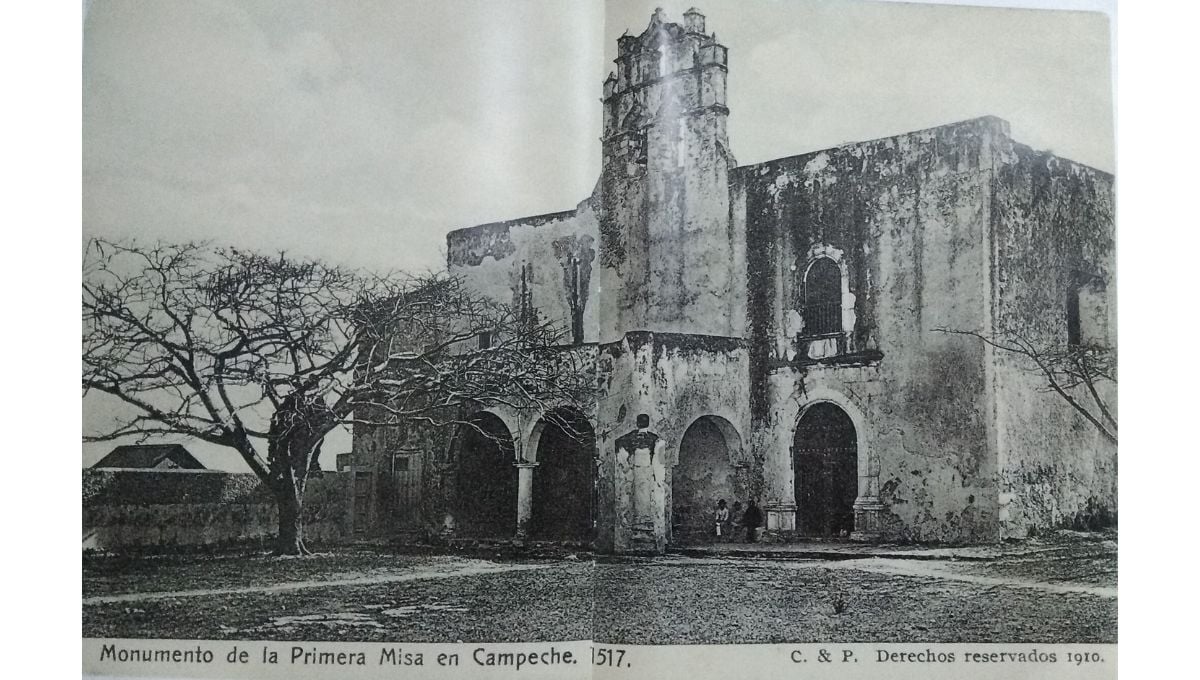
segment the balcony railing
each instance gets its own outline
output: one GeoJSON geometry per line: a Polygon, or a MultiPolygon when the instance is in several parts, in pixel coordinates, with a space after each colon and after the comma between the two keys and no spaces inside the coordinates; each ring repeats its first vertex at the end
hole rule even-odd
{"type": "Polygon", "coordinates": [[[804,327],[800,335],[806,337],[834,334],[842,331],[841,324],[842,311],[840,302],[830,302],[832,303],[811,304],[803,306],[800,311],[804,322],[804,327]]]}

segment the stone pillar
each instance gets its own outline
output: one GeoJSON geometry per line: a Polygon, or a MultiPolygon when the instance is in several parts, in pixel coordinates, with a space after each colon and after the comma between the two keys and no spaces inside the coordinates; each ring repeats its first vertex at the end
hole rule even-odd
{"type": "Polygon", "coordinates": [[[516,535],[517,539],[525,539],[528,535],[529,525],[532,509],[532,487],[534,470],[539,463],[533,462],[520,462],[514,464],[518,471],[517,520],[516,535]]]}
{"type": "Polygon", "coordinates": [[[766,526],[767,531],[794,532],[796,528],[795,520],[797,507],[794,502],[775,501],[765,504],[766,526]]]}
{"type": "Polygon", "coordinates": [[[854,530],[851,534],[850,539],[855,541],[874,542],[881,540],[882,536],[881,518],[884,507],[876,496],[861,496],[854,501],[854,530]]]}
{"type": "Polygon", "coordinates": [[[866,455],[866,474],[859,477],[859,494],[853,505],[854,515],[854,529],[850,537],[853,541],[876,542],[882,540],[884,531],[882,526],[884,506],[879,499],[879,486],[878,482],[879,464],[877,459],[869,455],[869,451],[860,450],[859,455],[866,455]]]}
{"type": "Polygon", "coordinates": [[[633,492],[634,530],[635,535],[641,533],[653,536],[655,528],[657,513],[656,494],[660,486],[659,480],[653,465],[654,461],[651,450],[642,449],[632,452],[632,457],[634,484],[633,492]]]}
{"type": "Polygon", "coordinates": [[[616,442],[617,466],[616,481],[622,487],[617,490],[617,522],[614,548],[615,552],[652,553],[662,554],[665,550],[668,533],[667,526],[666,493],[665,442],[655,434],[645,429],[649,416],[638,415],[639,429],[618,438],[616,442]]]}

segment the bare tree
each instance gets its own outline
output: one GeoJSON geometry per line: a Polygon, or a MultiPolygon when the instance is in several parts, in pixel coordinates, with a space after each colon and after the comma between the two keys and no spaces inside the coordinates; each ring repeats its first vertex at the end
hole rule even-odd
{"type": "Polygon", "coordinates": [[[1116,445],[1118,438],[1117,419],[1099,388],[1104,383],[1116,383],[1116,365],[1113,353],[1109,348],[1093,344],[1071,344],[1042,346],[1017,333],[1006,333],[1002,337],[986,336],[978,332],[941,328],[936,328],[937,332],[976,338],[996,349],[1022,357],[1027,361],[1029,370],[1039,373],[1046,382],[1044,390],[1055,393],[1097,429],[1104,438],[1116,445]]]}
{"type": "Polygon", "coordinates": [[[116,243],[96,240],[89,243],[84,260],[82,384],[85,398],[95,391],[121,402],[125,415],[100,432],[85,433],[85,441],[184,435],[236,450],[270,490],[279,508],[278,554],[305,554],[302,512],[305,484],[326,436],[339,426],[362,421],[381,426],[407,421],[449,426],[470,409],[500,404],[529,411],[564,402],[582,404],[590,398],[593,377],[574,353],[561,351],[562,329],[535,319],[528,311],[475,295],[459,280],[443,274],[412,278],[372,276],[317,262],[198,245],[116,243]]]}

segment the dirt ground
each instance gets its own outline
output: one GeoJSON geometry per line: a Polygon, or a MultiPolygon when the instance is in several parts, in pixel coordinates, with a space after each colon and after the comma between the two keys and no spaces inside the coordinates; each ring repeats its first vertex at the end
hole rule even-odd
{"type": "Polygon", "coordinates": [[[479,641],[505,642],[594,639],[605,643],[650,644],[826,642],[1116,642],[1116,536],[1066,535],[978,559],[856,555],[855,559],[827,560],[726,556],[587,559],[577,556],[522,561],[444,556],[396,555],[360,549],[291,560],[260,556],[141,558],[92,557],[84,560],[83,636],[126,637],[434,642],[479,641]]]}

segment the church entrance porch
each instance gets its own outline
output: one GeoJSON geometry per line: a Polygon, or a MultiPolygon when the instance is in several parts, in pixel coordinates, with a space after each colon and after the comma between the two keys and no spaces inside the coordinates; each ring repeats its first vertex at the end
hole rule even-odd
{"type": "Polygon", "coordinates": [[[533,489],[529,538],[545,540],[588,541],[592,540],[595,485],[595,434],[591,425],[583,415],[574,410],[562,409],[547,414],[538,425],[535,435],[537,466],[534,470],[532,484],[533,489]]]}
{"type": "Polygon", "coordinates": [[[469,424],[460,426],[456,435],[459,466],[458,477],[458,504],[455,514],[458,535],[475,538],[511,538],[515,530],[517,521],[517,470],[514,466],[514,447],[513,440],[506,425],[495,415],[485,412],[474,415],[469,424]]]}
{"type": "Polygon", "coordinates": [[[803,535],[825,537],[848,537],[854,530],[854,504],[858,494],[858,463],[857,434],[851,418],[838,405],[820,401],[804,411],[798,423],[793,444],[793,452],[797,532],[803,535]]]}
{"type": "Polygon", "coordinates": [[[703,416],[692,423],[685,432],[680,442],[677,461],[671,472],[672,543],[678,544],[732,540],[730,534],[732,527],[726,521],[721,538],[715,532],[717,502],[723,499],[729,509],[737,502],[745,506],[747,498],[743,482],[738,478],[732,455],[740,446],[740,439],[731,424],[717,416],[703,416]]]}

